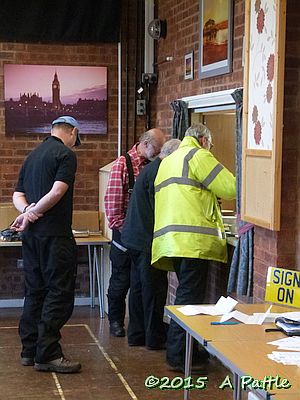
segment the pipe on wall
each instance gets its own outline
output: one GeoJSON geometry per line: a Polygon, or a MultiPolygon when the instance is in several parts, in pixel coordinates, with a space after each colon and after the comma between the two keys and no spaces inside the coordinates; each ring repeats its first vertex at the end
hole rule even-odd
{"type": "Polygon", "coordinates": [[[121,154],[122,142],[122,46],[120,41],[118,44],[118,137],[118,158],[121,154]]]}

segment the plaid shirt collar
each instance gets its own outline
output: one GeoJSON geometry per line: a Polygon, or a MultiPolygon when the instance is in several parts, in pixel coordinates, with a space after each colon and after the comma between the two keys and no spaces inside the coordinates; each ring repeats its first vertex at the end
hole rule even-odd
{"type": "Polygon", "coordinates": [[[138,167],[142,165],[146,164],[150,161],[139,155],[138,156],[137,147],[139,144],[139,142],[135,144],[128,152],[130,154],[132,161],[132,163],[138,167]]]}

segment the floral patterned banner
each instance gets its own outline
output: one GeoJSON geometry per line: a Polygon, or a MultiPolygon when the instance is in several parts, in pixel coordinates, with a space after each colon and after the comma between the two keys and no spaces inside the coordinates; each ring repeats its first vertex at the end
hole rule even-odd
{"type": "Polygon", "coordinates": [[[274,107],[274,66],[276,46],[276,0],[252,0],[250,3],[250,32],[249,55],[248,95],[248,149],[272,150],[274,107]]]}

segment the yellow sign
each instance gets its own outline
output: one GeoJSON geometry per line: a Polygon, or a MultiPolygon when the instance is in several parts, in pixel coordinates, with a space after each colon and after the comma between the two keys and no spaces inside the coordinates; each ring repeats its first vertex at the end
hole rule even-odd
{"type": "Polygon", "coordinates": [[[268,270],[266,288],[265,300],[275,303],[287,305],[300,308],[300,272],[296,271],[273,267],[269,267],[268,270]]]}

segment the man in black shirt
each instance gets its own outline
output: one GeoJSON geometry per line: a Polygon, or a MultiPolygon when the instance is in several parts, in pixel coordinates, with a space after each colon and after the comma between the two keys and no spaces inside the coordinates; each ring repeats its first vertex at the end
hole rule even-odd
{"type": "Polygon", "coordinates": [[[121,233],[122,242],[128,249],[132,261],[130,285],[129,300],[129,310],[128,343],[131,346],[138,346],[145,345],[150,350],[158,350],[165,347],[166,335],[165,326],[163,322],[163,315],[167,292],[167,272],[160,270],[151,267],[151,249],[153,236],[154,218],[154,183],[161,159],[167,156],[177,149],[180,143],[179,139],[171,139],[164,144],[158,157],[149,164],[144,167],[137,179],[130,199],[124,224],[121,233]]]}
{"type": "Polygon", "coordinates": [[[64,356],[59,341],[61,337],[60,330],[70,317],[74,306],[74,295],[77,264],[76,244],[72,234],[73,188],[77,163],[75,154],[71,149],[80,144],[78,123],[73,117],[63,116],[53,121],[51,133],[26,159],[20,171],[19,178],[13,197],[14,206],[21,212],[12,225],[12,229],[23,232],[23,242],[22,246],[25,278],[25,294],[24,307],[19,326],[19,334],[22,342],[21,363],[25,366],[34,365],[36,370],[63,373],[78,372],[81,368],[80,363],[67,360],[64,356]]]}

